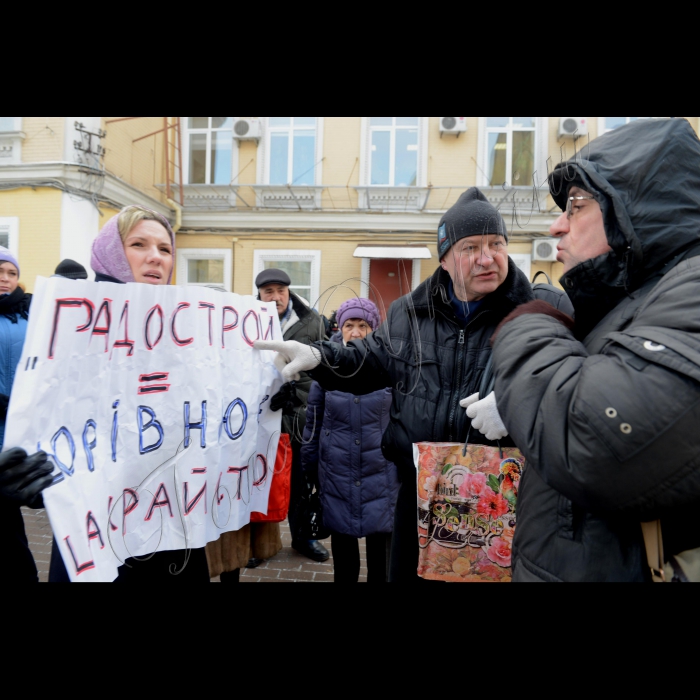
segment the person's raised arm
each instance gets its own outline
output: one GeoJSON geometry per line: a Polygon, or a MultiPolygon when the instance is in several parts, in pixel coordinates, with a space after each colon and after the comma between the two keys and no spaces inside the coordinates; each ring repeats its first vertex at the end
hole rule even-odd
{"type": "Polygon", "coordinates": [[[278,353],[275,363],[285,382],[297,380],[305,371],[326,390],[351,392],[357,395],[365,395],[392,386],[390,369],[391,357],[386,340],[387,324],[384,324],[380,329],[363,340],[353,341],[345,347],[339,344],[330,342],[318,342],[308,346],[292,341],[285,342],[259,341],[255,343],[254,348],[261,351],[272,351],[278,353]]]}
{"type": "Polygon", "coordinates": [[[666,508],[685,502],[690,506],[700,498],[700,455],[696,454],[694,438],[700,413],[700,367],[679,359],[689,352],[686,342],[690,335],[664,327],[664,313],[651,310],[623,333],[613,333],[602,353],[591,355],[552,309],[552,313],[528,313],[524,306],[501,329],[494,346],[498,409],[512,437],[545,482],[572,501],[591,511],[631,511],[641,518],[654,519],[666,508]]]}

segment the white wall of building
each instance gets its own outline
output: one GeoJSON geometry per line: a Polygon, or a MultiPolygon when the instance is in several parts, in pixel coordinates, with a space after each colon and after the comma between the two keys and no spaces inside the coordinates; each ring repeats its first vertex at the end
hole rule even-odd
{"type": "Polygon", "coordinates": [[[61,244],[60,248],[61,260],[71,259],[82,264],[88,272],[89,279],[95,278],[90,267],[91,246],[94,239],[101,226],[101,221],[98,210],[91,202],[63,193],[62,198],[61,227],[61,244]]]}

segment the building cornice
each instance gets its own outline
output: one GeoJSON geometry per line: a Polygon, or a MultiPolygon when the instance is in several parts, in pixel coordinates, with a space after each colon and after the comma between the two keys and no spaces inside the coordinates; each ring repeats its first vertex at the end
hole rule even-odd
{"type": "Polygon", "coordinates": [[[151,208],[169,218],[174,218],[174,212],[164,204],[110,173],[76,164],[64,162],[41,162],[0,165],[0,191],[14,187],[56,188],[87,199],[100,202],[119,209],[130,204],[135,204],[151,208]]]}
{"type": "MultiPolygon", "coordinates": [[[[433,234],[437,231],[443,212],[392,212],[388,213],[313,211],[282,211],[278,212],[262,211],[195,211],[184,209],[182,230],[194,233],[203,232],[306,232],[327,233],[331,232],[364,233],[370,232],[396,234],[406,233],[433,234]]],[[[506,221],[513,236],[534,236],[546,233],[555,219],[553,215],[539,212],[520,217],[515,226],[506,216],[506,221]]]]}
{"type": "MultiPolygon", "coordinates": [[[[331,233],[362,234],[415,234],[431,236],[436,232],[444,212],[409,212],[334,211],[330,210],[295,211],[191,209],[186,207],[183,212],[182,231],[190,233],[271,233],[326,234],[331,233]]],[[[166,205],[110,173],[68,162],[43,162],[0,165],[0,190],[23,187],[52,187],[119,209],[130,204],[138,204],[155,210],[172,220],[175,213],[166,205]]],[[[547,233],[555,218],[553,214],[538,211],[519,215],[517,222],[506,212],[506,222],[514,239],[530,239],[547,233]]]]}

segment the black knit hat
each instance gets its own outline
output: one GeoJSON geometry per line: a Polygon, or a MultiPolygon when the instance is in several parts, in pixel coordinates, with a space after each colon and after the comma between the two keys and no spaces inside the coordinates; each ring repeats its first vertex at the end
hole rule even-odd
{"type": "Polygon", "coordinates": [[[259,274],[256,280],[256,287],[259,289],[272,284],[276,284],[288,287],[291,286],[292,282],[288,274],[282,270],[272,269],[268,269],[259,274]]]}
{"type": "Polygon", "coordinates": [[[88,280],[88,275],[86,269],[80,264],[70,259],[66,259],[59,264],[55,271],[55,275],[74,280],[88,280]]]}
{"type": "Polygon", "coordinates": [[[439,226],[438,237],[438,258],[442,260],[451,247],[458,241],[466,237],[485,235],[502,235],[508,242],[508,232],[504,219],[498,211],[478,188],[473,187],[461,195],[457,203],[443,216],[439,226]]]}

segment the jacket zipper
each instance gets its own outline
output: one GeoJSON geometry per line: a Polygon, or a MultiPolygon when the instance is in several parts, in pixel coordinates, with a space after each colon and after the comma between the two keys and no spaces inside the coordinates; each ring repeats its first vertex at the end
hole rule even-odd
{"type": "Polygon", "coordinates": [[[466,329],[461,329],[458,342],[459,350],[457,364],[457,390],[455,393],[449,421],[449,442],[454,442],[453,433],[456,411],[460,400],[459,398],[461,389],[464,358],[465,337],[466,329]]]}

